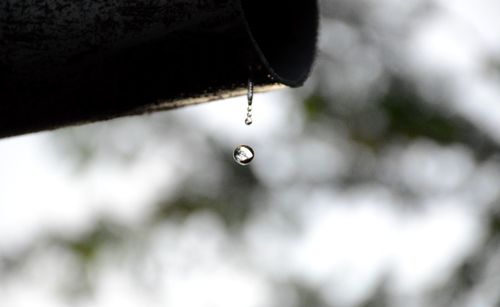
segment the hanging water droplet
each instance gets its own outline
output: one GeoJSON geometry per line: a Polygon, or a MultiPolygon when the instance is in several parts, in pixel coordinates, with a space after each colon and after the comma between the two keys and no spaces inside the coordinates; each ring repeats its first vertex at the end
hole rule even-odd
{"type": "Polygon", "coordinates": [[[251,125],[253,123],[252,114],[253,109],[252,107],[253,103],[254,89],[254,85],[252,80],[250,79],[248,80],[247,99],[248,100],[247,115],[245,120],[245,124],[247,125],[251,125]]]}
{"type": "Polygon", "coordinates": [[[234,159],[238,164],[243,165],[247,165],[251,163],[251,162],[254,158],[254,151],[250,146],[246,145],[240,145],[235,149],[234,154],[234,159]]]}
{"type": "Polygon", "coordinates": [[[249,79],[248,81],[247,90],[247,96],[249,104],[249,105],[253,105],[252,104],[254,93],[254,84],[252,80],[253,79],[249,79]]]}
{"type": "MultiPolygon", "coordinates": [[[[235,150],[233,156],[235,161],[239,164],[244,166],[250,164],[254,157],[254,151],[250,146],[246,145],[239,145],[235,150]]],[[[245,121],[245,125],[250,125],[253,123],[252,114],[253,108],[254,84],[250,77],[248,81],[247,94],[247,98],[248,102],[247,113],[245,121]]]]}

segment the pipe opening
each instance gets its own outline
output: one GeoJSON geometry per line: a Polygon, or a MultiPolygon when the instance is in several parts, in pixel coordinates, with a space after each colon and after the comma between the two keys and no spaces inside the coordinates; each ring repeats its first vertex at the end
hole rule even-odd
{"type": "Polygon", "coordinates": [[[318,27],[318,9],[316,0],[240,0],[251,38],[263,63],[267,66],[276,81],[294,87],[302,85],[308,77],[315,58],[318,27]]]}

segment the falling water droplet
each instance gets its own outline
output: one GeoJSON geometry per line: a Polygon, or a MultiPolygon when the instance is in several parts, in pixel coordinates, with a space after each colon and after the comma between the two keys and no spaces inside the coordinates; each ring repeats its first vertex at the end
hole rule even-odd
{"type": "Polygon", "coordinates": [[[254,151],[250,146],[246,145],[240,145],[235,149],[234,154],[234,159],[238,164],[243,165],[248,165],[254,158],[254,151]]]}

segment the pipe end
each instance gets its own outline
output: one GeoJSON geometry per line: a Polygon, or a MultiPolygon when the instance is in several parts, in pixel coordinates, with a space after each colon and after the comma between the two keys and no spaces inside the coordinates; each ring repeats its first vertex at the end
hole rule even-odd
{"type": "Polygon", "coordinates": [[[304,84],[308,77],[315,61],[319,23],[319,17],[318,4],[316,0],[240,0],[242,12],[244,17],[248,33],[260,59],[269,71],[274,80],[291,87],[298,87],[304,84]]]}

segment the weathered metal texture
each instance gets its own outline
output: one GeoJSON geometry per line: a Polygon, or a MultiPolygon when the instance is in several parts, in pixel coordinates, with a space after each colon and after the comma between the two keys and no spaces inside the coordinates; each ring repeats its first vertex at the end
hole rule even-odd
{"type": "Polygon", "coordinates": [[[306,80],[314,59],[318,21],[317,3],[312,0],[0,0],[0,137],[9,136],[48,129],[165,109],[242,94],[251,68],[255,84],[262,89],[278,83],[298,87],[306,80]]]}

